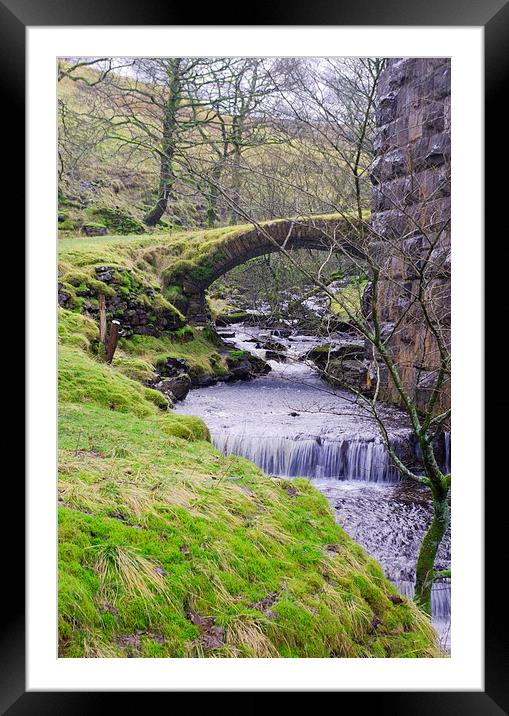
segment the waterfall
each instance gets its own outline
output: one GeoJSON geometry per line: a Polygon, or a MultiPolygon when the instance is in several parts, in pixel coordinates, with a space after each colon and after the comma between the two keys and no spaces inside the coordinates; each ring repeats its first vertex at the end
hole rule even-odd
{"type": "MultiPolygon", "coordinates": [[[[432,613],[434,619],[446,619],[450,618],[451,608],[451,589],[450,580],[443,580],[433,584],[431,597],[432,613]]],[[[391,580],[401,594],[409,599],[413,599],[414,593],[414,583],[410,581],[391,580]]]]}
{"type": "Polygon", "coordinates": [[[450,474],[451,468],[451,432],[444,432],[444,458],[445,472],[450,474]]]}
{"type": "Polygon", "coordinates": [[[327,440],[323,438],[306,438],[296,439],[285,437],[248,436],[244,434],[234,434],[227,432],[212,433],[212,441],[216,448],[226,455],[234,454],[248,458],[270,475],[285,477],[331,478],[375,482],[393,483],[399,481],[399,473],[392,463],[384,445],[380,440],[327,440]]]}
{"type": "MultiPolygon", "coordinates": [[[[451,472],[451,432],[442,432],[435,437],[433,444],[437,461],[441,469],[446,474],[451,472]]],[[[415,446],[415,453],[419,462],[422,462],[422,451],[419,444],[416,441],[415,446]]]]}
{"type": "MultiPolygon", "coordinates": [[[[432,619],[433,624],[439,636],[441,645],[446,650],[450,649],[451,598],[451,581],[448,579],[433,583],[431,595],[432,619]]],[[[391,580],[401,595],[413,600],[415,590],[414,583],[409,581],[391,580]]]]}

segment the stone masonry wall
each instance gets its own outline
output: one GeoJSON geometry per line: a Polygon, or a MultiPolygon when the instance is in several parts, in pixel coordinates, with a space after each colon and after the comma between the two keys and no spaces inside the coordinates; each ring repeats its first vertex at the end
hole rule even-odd
{"type": "MultiPolygon", "coordinates": [[[[375,251],[384,269],[381,276],[379,300],[383,328],[387,335],[395,331],[389,341],[405,386],[422,407],[428,399],[440,360],[436,340],[415,297],[424,289],[433,315],[433,321],[445,343],[450,343],[450,60],[439,58],[390,59],[380,81],[378,91],[377,129],[375,139],[376,158],[372,168],[373,198],[372,202],[375,251]]],[[[450,400],[450,384],[447,380],[435,407],[436,414],[447,408],[450,400]]],[[[400,401],[390,378],[384,375],[384,397],[394,402],[400,401]]]]}

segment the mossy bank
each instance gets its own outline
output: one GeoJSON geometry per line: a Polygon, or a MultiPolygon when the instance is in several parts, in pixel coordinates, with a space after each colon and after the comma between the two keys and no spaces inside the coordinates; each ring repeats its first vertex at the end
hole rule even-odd
{"type": "MultiPolygon", "coordinates": [[[[210,443],[207,428],[200,419],[173,413],[163,393],[146,386],[161,360],[171,354],[205,370],[219,370],[210,359],[217,349],[212,340],[183,326],[149,326],[151,332],[126,334],[111,366],[104,363],[97,348],[95,296],[98,265],[124,269],[130,273],[129,292],[151,299],[161,295],[157,267],[160,257],[148,262],[147,253],[154,252],[153,237],[132,237],[121,241],[100,237],[66,245],[61,265],[62,281],[77,289],[68,307],[59,309],[59,655],[67,657],[441,657],[430,621],[411,602],[400,598],[377,564],[337,525],[325,498],[304,478],[290,481],[270,478],[244,458],[222,456],[210,443]],[[84,274],[73,281],[68,281],[71,272],[84,274]]],[[[102,281],[117,294],[124,281],[102,281]]]]}

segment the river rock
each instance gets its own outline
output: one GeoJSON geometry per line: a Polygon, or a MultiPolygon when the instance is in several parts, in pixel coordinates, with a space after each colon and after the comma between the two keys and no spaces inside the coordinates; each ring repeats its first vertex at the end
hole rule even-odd
{"type": "Polygon", "coordinates": [[[245,380],[254,377],[268,373],[271,369],[270,365],[264,360],[248,352],[244,352],[240,356],[230,354],[226,356],[226,361],[231,379],[241,379],[245,380]]]}
{"type": "Polygon", "coordinates": [[[234,312],[226,313],[218,315],[215,321],[217,327],[223,327],[238,323],[250,321],[249,320],[252,315],[244,311],[236,311],[234,312]]]}
{"type": "Polygon", "coordinates": [[[312,361],[321,373],[322,377],[333,386],[349,387],[364,394],[371,394],[372,386],[369,361],[365,360],[365,349],[363,343],[347,343],[349,344],[337,345],[325,344],[320,346],[316,346],[307,353],[307,359],[312,361]]]}
{"type": "Polygon", "coordinates": [[[272,360],[284,363],[287,362],[287,357],[283,354],[279,352],[270,350],[266,350],[265,356],[266,360],[272,360]]]}
{"type": "Polygon", "coordinates": [[[249,359],[246,357],[238,358],[228,357],[227,362],[228,368],[231,375],[232,379],[239,379],[243,380],[247,379],[251,377],[251,365],[249,359]]]}
{"type": "Polygon", "coordinates": [[[291,329],[287,328],[277,328],[272,331],[272,335],[278,337],[283,338],[289,338],[292,332],[291,329]]]}
{"type": "Polygon", "coordinates": [[[315,363],[317,367],[322,368],[333,360],[344,359],[362,361],[365,357],[365,349],[364,342],[352,342],[341,344],[325,344],[313,347],[307,354],[307,358],[315,363]]]}
{"type": "Polygon", "coordinates": [[[355,335],[357,334],[357,331],[353,325],[346,321],[339,320],[334,317],[331,317],[327,325],[327,330],[342,334],[355,335]]]}
{"type": "Polygon", "coordinates": [[[349,387],[364,394],[368,395],[372,393],[372,384],[370,380],[369,361],[353,360],[349,360],[341,359],[334,359],[328,364],[323,376],[325,380],[333,385],[337,385],[345,387],[349,387]]]}
{"type": "Polygon", "coordinates": [[[169,398],[171,402],[183,400],[187,395],[191,387],[191,381],[190,376],[184,373],[178,376],[170,378],[164,378],[152,384],[154,388],[160,391],[169,398]]]}
{"type": "Polygon", "coordinates": [[[272,370],[270,365],[264,360],[250,353],[248,358],[250,365],[250,371],[252,378],[260,375],[264,375],[268,373],[272,370]]]}
{"type": "Polygon", "coordinates": [[[179,376],[183,374],[189,374],[189,366],[186,360],[184,359],[172,357],[168,357],[163,364],[159,365],[158,368],[161,375],[167,377],[175,377],[179,376]]]}
{"type": "Polygon", "coordinates": [[[259,343],[260,348],[267,351],[271,351],[279,353],[283,353],[286,352],[287,348],[285,345],[271,338],[271,339],[259,343]]]}
{"type": "Polygon", "coordinates": [[[200,375],[192,374],[192,387],[209,387],[216,384],[218,381],[218,377],[212,375],[207,373],[200,375]]]}

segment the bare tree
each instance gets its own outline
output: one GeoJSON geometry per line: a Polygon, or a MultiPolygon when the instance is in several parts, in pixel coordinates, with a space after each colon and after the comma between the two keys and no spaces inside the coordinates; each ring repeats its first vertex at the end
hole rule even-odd
{"type": "Polygon", "coordinates": [[[198,109],[203,121],[197,125],[201,134],[202,144],[198,153],[188,153],[191,163],[190,174],[195,176],[207,199],[207,222],[210,227],[216,225],[221,218],[219,208],[220,196],[216,185],[227,186],[233,201],[226,207],[229,223],[236,223],[238,216],[232,206],[243,203],[242,193],[244,169],[242,165],[243,156],[266,145],[277,143],[278,139],[267,121],[267,116],[270,100],[276,93],[276,87],[269,69],[269,61],[258,58],[234,58],[222,60],[211,60],[208,69],[211,79],[200,92],[207,109],[202,105],[198,109]]]}
{"type": "Polygon", "coordinates": [[[110,75],[108,82],[101,85],[100,91],[107,96],[111,112],[103,118],[108,127],[108,137],[116,141],[120,150],[127,147],[132,152],[131,156],[138,155],[142,158],[150,156],[158,167],[158,181],[155,204],[147,213],[144,220],[148,226],[156,226],[166,210],[177,181],[179,169],[179,155],[199,121],[193,113],[197,105],[204,104],[197,96],[197,88],[206,82],[205,61],[199,58],[141,58],[135,60],[130,77],[110,75]]]}

